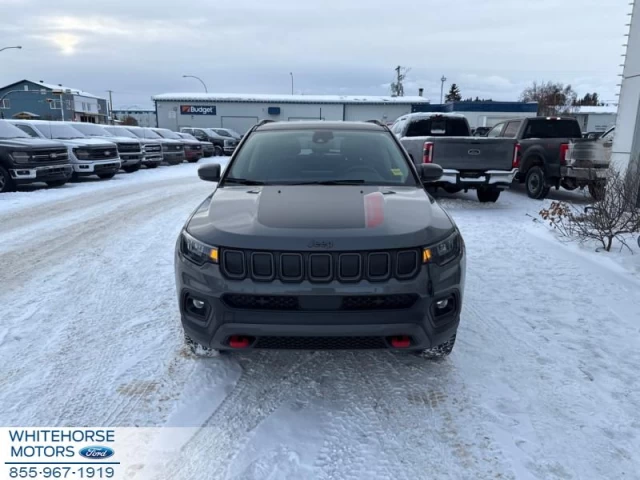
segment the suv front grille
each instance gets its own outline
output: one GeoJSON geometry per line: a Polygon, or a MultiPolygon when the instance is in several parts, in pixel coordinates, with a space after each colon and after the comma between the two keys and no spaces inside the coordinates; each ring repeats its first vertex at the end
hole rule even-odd
{"type": "Polygon", "coordinates": [[[162,152],[162,146],[158,144],[153,144],[149,145],[145,145],[145,152],[148,153],[158,153],[162,152]]]}
{"type": "Polygon", "coordinates": [[[232,308],[248,310],[266,310],[289,311],[303,310],[310,311],[357,311],[380,310],[398,310],[411,308],[419,298],[416,294],[366,295],[342,296],[332,296],[322,297],[322,307],[318,307],[318,303],[313,301],[310,307],[307,300],[314,296],[271,295],[225,294],[222,299],[225,304],[232,308]]]}
{"type": "Polygon", "coordinates": [[[140,145],[136,143],[122,143],[118,144],[118,151],[121,153],[136,153],[140,152],[140,145]]]}
{"type": "Polygon", "coordinates": [[[280,252],[222,249],[220,266],[224,277],[235,280],[240,280],[248,277],[256,281],[269,282],[277,279],[284,282],[299,283],[303,281],[314,283],[326,283],[336,280],[342,283],[350,283],[365,280],[376,282],[391,279],[406,280],[414,278],[418,274],[421,265],[420,261],[421,257],[418,249],[391,251],[357,252],[280,252]]]}
{"type": "Polygon", "coordinates": [[[253,348],[262,349],[288,349],[311,350],[346,350],[369,349],[383,349],[387,347],[386,343],[382,337],[298,337],[272,336],[264,336],[258,338],[253,348]]]}

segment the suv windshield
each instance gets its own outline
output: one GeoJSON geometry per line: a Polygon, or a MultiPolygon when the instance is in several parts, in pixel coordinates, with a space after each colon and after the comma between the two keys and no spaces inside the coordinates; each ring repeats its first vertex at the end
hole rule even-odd
{"type": "Polygon", "coordinates": [[[68,125],[59,123],[50,123],[46,124],[34,124],[35,128],[45,137],[53,139],[70,139],[87,138],[84,134],[68,125]]]}
{"type": "Polygon", "coordinates": [[[106,131],[115,136],[134,138],[136,139],[140,137],[135,135],[124,127],[112,127],[106,126],[108,127],[104,127],[106,131]]]}
{"type": "Polygon", "coordinates": [[[529,121],[523,137],[526,139],[533,138],[582,138],[582,133],[579,124],[576,120],[564,119],[534,119],[529,121]]]}
{"type": "Polygon", "coordinates": [[[160,129],[156,130],[152,130],[158,134],[162,137],[169,139],[174,139],[179,140],[183,139],[178,134],[172,131],[164,129],[160,129]]]}
{"type": "Polygon", "coordinates": [[[321,129],[315,130],[302,129],[298,130],[254,132],[234,159],[224,183],[267,184],[323,184],[402,185],[418,186],[417,181],[404,155],[389,133],[378,131],[339,130],[321,129]]]}
{"type": "Polygon", "coordinates": [[[0,121],[0,138],[4,139],[21,138],[29,138],[31,137],[18,128],[4,121],[0,121]]]}
{"type": "Polygon", "coordinates": [[[111,136],[109,132],[106,131],[103,127],[93,124],[85,123],[87,124],[73,124],[72,127],[73,128],[88,136],[111,136]]]}

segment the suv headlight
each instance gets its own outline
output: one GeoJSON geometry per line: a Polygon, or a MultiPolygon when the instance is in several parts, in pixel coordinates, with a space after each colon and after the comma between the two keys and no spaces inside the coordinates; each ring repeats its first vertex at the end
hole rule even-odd
{"type": "Polygon", "coordinates": [[[88,160],[90,157],[90,153],[88,150],[78,149],[73,149],[73,152],[76,157],[80,160],[88,160]]]}
{"type": "Polygon", "coordinates": [[[457,230],[445,240],[433,246],[423,248],[423,264],[434,263],[441,266],[445,265],[460,256],[464,248],[464,243],[459,232],[457,230]]]}
{"type": "Polygon", "coordinates": [[[10,154],[12,158],[16,164],[22,164],[27,163],[31,160],[31,155],[27,152],[26,152],[17,151],[10,154]]]}
{"type": "Polygon", "coordinates": [[[218,264],[218,248],[206,244],[201,242],[185,232],[182,232],[181,241],[181,252],[190,260],[198,265],[202,265],[206,262],[214,263],[218,264]]]}

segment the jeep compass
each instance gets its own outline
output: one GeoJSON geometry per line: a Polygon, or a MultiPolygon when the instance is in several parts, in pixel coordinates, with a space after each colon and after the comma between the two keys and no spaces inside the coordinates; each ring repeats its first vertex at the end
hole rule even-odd
{"type": "Polygon", "coordinates": [[[213,192],[191,215],[179,236],[176,247],[175,268],[179,306],[187,344],[195,350],[290,349],[388,349],[420,352],[428,356],[445,356],[452,351],[459,322],[464,290],[465,268],[465,245],[455,223],[425,190],[424,184],[440,179],[443,170],[435,163],[415,166],[389,129],[378,122],[261,122],[246,134],[223,174],[219,164],[207,164],[198,170],[201,179],[218,183],[213,192]]]}

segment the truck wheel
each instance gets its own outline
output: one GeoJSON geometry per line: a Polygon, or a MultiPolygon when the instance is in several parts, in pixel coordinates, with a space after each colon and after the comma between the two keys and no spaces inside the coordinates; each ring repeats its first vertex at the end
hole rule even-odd
{"type": "Polygon", "coordinates": [[[167,163],[171,166],[179,165],[179,164],[183,163],[183,160],[179,160],[173,159],[171,160],[167,160],[167,163]]]}
{"type": "Polygon", "coordinates": [[[158,163],[150,163],[145,166],[148,168],[152,168],[150,169],[156,168],[158,167],[158,163]]]}
{"type": "Polygon", "coordinates": [[[223,148],[217,145],[215,147],[214,155],[217,156],[224,156],[224,152],[223,148]]]}
{"type": "Polygon", "coordinates": [[[215,357],[219,355],[221,351],[202,346],[192,339],[185,333],[184,336],[184,342],[188,353],[196,357],[201,357],[206,358],[215,357]]]}
{"type": "Polygon", "coordinates": [[[97,175],[100,179],[105,180],[113,178],[115,176],[115,172],[111,173],[109,173],[99,174],[97,175]]]}
{"type": "Polygon", "coordinates": [[[455,334],[446,342],[436,347],[419,352],[419,356],[431,360],[443,359],[444,358],[451,354],[455,344],[456,336],[455,334]]]}
{"type": "Polygon", "coordinates": [[[140,168],[140,164],[132,166],[127,166],[121,168],[127,173],[133,173],[139,170],[140,168]]]}
{"type": "Polygon", "coordinates": [[[588,189],[591,196],[595,201],[601,201],[604,199],[606,192],[606,188],[604,183],[597,182],[599,183],[591,183],[588,185],[588,189]]]}
{"type": "Polygon", "coordinates": [[[15,184],[8,171],[4,167],[0,166],[0,193],[11,192],[15,190],[15,184]]]}
{"type": "Polygon", "coordinates": [[[188,162],[191,163],[196,163],[201,159],[196,157],[197,158],[194,158],[188,159],[188,162]]]}
{"type": "Polygon", "coordinates": [[[483,188],[477,188],[477,194],[478,200],[482,203],[495,203],[498,199],[500,195],[501,191],[497,189],[483,188]]]}
{"type": "Polygon", "coordinates": [[[462,191],[462,188],[456,186],[450,185],[446,185],[442,187],[446,193],[453,194],[458,193],[462,191]]]}
{"type": "Polygon", "coordinates": [[[526,192],[530,198],[537,199],[544,199],[547,195],[550,189],[550,188],[545,182],[545,174],[543,169],[539,165],[534,165],[528,170],[525,181],[526,192]]]}
{"type": "Polygon", "coordinates": [[[66,184],[67,182],[67,180],[56,180],[54,181],[50,181],[46,182],[47,186],[51,188],[60,187],[66,184]]]}

